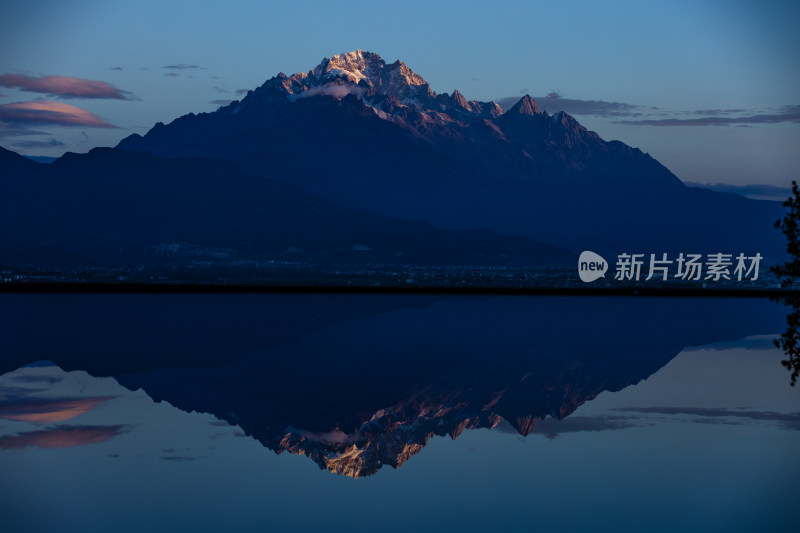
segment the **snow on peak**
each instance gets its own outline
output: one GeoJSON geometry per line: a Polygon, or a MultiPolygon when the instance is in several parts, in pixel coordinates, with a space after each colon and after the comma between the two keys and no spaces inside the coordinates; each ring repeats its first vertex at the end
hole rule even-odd
{"type": "Polygon", "coordinates": [[[356,84],[365,78],[368,82],[375,76],[379,74],[385,63],[377,54],[357,50],[352,52],[334,55],[331,59],[326,58],[314,69],[311,71],[310,75],[317,79],[332,78],[343,78],[356,84]]]}
{"type": "Polygon", "coordinates": [[[267,81],[259,91],[260,95],[268,100],[281,94],[291,102],[308,97],[324,95],[340,99],[350,95],[358,96],[379,115],[384,118],[392,115],[403,107],[413,107],[424,112],[446,112],[455,111],[461,119],[470,114],[490,119],[503,113],[495,103],[469,101],[456,90],[452,96],[447,94],[438,95],[432,91],[427,82],[400,60],[387,64],[378,54],[360,49],[350,52],[337,54],[329,58],[325,58],[312,70],[287,77],[283,73],[267,81]]]}
{"type": "Polygon", "coordinates": [[[425,80],[414,72],[399,60],[389,65],[377,54],[359,49],[351,52],[338,54],[330,58],[326,58],[307,75],[308,80],[316,84],[323,84],[335,81],[358,84],[364,84],[371,90],[378,94],[389,95],[402,100],[417,92],[417,87],[427,86],[425,80]]]}

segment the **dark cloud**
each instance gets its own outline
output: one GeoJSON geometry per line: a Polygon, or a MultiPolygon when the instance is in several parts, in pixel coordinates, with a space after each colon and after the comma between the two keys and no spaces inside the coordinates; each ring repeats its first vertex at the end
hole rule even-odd
{"type": "Polygon", "coordinates": [[[30,140],[26,141],[18,141],[11,143],[11,146],[22,149],[34,149],[47,148],[62,147],[66,145],[64,143],[53,138],[43,141],[30,140]]]}
{"type": "Polygon", "coordinates": [[[0,394],[5,399],[0,404],[1,405],[13,401],[17,398],[21,398],[28,394],[47,391],[50,387],[34,387],[28,386],[20,387],[10,386],[4,384],[0,390],[0,394]]]}
{"type": "Polygon", "coordinates": [[[123,69],[123,68],[119,66],[114,66],[116,67],[111,67],[111,70],[120,71],[124,70],[123,69]]]}
{"type": "Polygon", "coordinates": [[[3,122],[0,118],[0,138],[5,138],[21,136],[36,135],[48,135],[48,132],[32,129],[20,125],[3,122]]]}
{"type": "Polygon", "coordinates": [[[0,450],[19,449],[30,447],[36,447],[48,449],[54,449],[101,443],[128,431],[127,426],[121,425],[111,426],[59,426],[54,428],[0,437],[0,450]]]}
{"type": "MultiPolygon", "coordinates": [[[[687,415],[715,419],[725,419],[731,417],[750,420],[760,421],[775,422],[786,429],[800,430],[800,412],[790,413],[784,413],[769,411],[754,411],[746,409],[706,408],[676,407],[647,407],[643,408],[619,408],[614,410],[621,412],[630,412],[646,414],[659,414],[672,416],[677,415],[687,415]]],[[[721,423],[726,420],[717,420],[721,423]]]]}
{"type": "MultiPolygon", "coordinates": [[[[734,185],[720,183],[714,184],[705,184],[693,182],[685,182],[686,186],[698,187],[716,191],[737,194],[755,199],[778,200],[782,201],[788,198],[792,193],[790,187],[779,187],[767,185],[751,184],[738,186],[734,185]]],[[[764,346],[773,347],[772,341],[764,341],[764,346]]]]}
{"type": "MultiPolygon", "coordinates": [[[[740,108],[730,109],[705,109],[680,112],[669,112],[650,106],[641,106],[627,103],[598,100],[585,100],[564,98],[559,94],[554,92],[544,96],[534,97],[540,109],[553,113],[561,111],[574,115],[588,115],[609,118],[618,118],[614,124],[645,126],[730,126],[747,127],[758,124],[800,123],[800,105],[785,106],[777,110],[759,112],[740,108]]],[[[496,101],[504,110],[508,110],[520,100],[517,96],[502,98],[496,101]]]]}
{"type": "Polygon", "coordinates": [[[233,100],[221,99],[219,100],[213,100],[212,99],[211,104],[219,106],[225,106],[233,102],[237,101],[238,100],[233,100]]]}
{"type": "Polygon", "coordinates": [[[19,126],[36,125],[81,126],[104,128],[116,128],[116,126],[105,122],[89,111],[65,103],[42,100],[5,104],[0,104],[0,123],[19,126]]]}
{"type": "MultiPolygon", "coordinates": [[[[623,414],[608,414],[593,416],[570,416],[560,420],[548,417],[536,421],[532,434],[540,434],[552,439],[563,433],[590,432],[616,430],[654,425],[657,419],[646,415],[689,416],[684,422],[721,425],[742,425],[750,421],[772,422],[781,428],[789,430],[800,430],[800,412],[784,413],[769,411],[758,411],[746,409],[675,407],[635,407],[633,408],[617,408],[612,410],[623,414]]],[[[496,426],[496,430],[504,433],[519,434],[519,430],[515,429],[511,424],[504,420],[496,426]]]]}
{"type": "Polygon", "coordinates": [[[743,421],[735,418],[700,418],[692,419],[691,422],[694,423],[709,425],[737,425],[739,426],[744,425],[743,421]]]}
{"type": "Polygon", "coordinates": [[[691,111],[690,114],[701,115],[718,115],[741,114],[747,111],[743,109],[710,109],[708,110],[699,110],[691,111]]]}
{"type": "Polygon", "coordinates": [[[206,68],[201,66],[196,65],[176,64],[174,65],[169,65],[161,67],[165,69],[180,70],[195,69],[207,70],[206,68]]]}
{"type": "Polygon", "coordinates": [[[16,372],[8,374],[4,377],[7,379],[14,382],[29,383],[45,383],[51,385],[62,381],[62,378],[53,376],[35,375],[25,374],[16,372]]]}
{"type": "Polygon", "coordinates": [[[165,73],[164,76],[171,77],[180,77],[180,74],[173,72],[167,72],[169,73],[165,73]]]}
{"type": "MultiPolygon", "coordinates": [[[[642,119],[638,120],[628,120],[616,121],[617,124],[632,125],[661,126],[719,126],[765,124],[774,124],[787,122],[800,123],[800,105],[793,105],[784,107],[774,113],[762,113],[744,116],[733,117],[720,114],[695,118],[642,119]]],[[[735,110],[726,110],[725,115],[734,111],[735,110]]]]}
{"type": "MultiPolygon", "coordinates": [[[[561,111],[574,115],[589,115],[605,117],[632,117],[642,115],[641,106],[617,102],[610,102],[599,100],[584,100],[563,98],[557,93],[553,92],[545,96],[534,97],[540,109],[553,113],[561,111]]],[[[516,104],[520,99],[519,97],[507,97],[496,101],[504,110],[508,110],[516,104]]]]}
{"type": "Polygon", "coordinates": [[[239,89],[235,91],[235,94],[239,95],[243,95],[248,93],[249,91],[249,89],[239,89]]]}
{"type": "Polygon", "coordinates": [[[200,457],[182,456],[161,456],[160,458],[163,460],[171,461],[176,462],[180,462],[193,461],[198,459],[200,457]]]}
{"type": "Polygon", "coordinates": [[[11,88],[16,88],[26,91],[40,93],[65,99],[70,98],[110,99],[131,100],[131,94],[105,82],[71,77],[50,75],[46,76],[35,77],[19,74],[1,74],[0,79],[0,86],[11,88]]]}
{"type": "MultiPolygon", "coordinates": [[[[624,429],[642,425],[641,417],[630,415],[598,415],[593,417],[575,416],[570,416],[560,420],[552,418],[537,419],[532,434],[543,434],[549,438],[553,438],[559,434],[566,433],[601,431],[624,429]]],[[[500,432],[512,434],[520,434],[519,430],[506,421],[502,421],[495,429],[500,432]]]]}
{"type": "Polygon", "coordinates": [[[549,438],[553,438],[559,434],[581,432],[590,432],[625,429],[642,425],[637,417],[629,416],[604,415],[592,417],[571,416],[561,420],[557,420],[552,418],[547,418],[538,422],[535,427],[534,433],[543,434],[549,438]]]}

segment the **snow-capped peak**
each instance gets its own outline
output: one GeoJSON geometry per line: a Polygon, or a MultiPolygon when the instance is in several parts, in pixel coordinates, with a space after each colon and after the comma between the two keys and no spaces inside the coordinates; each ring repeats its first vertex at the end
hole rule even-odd
{"type": "MultiPolygon", "coordinates": [[[[354,94],[383,118],[393,116],[403,108],[414,108],[424,113],[454,112],[461,120],[473,116],[479,118],[492,118],[502,114],[502,110],[492,102],[469,101],[456,90],[452,96],[444,93],[439,95],[432,91],[427,82],[400,60],[387,64],[378,54],[360,49],[351,52],[337,54],[329,58],[325,58],[312,70],[288,76],[281,74],[269,80],[256,91],[255,99],[270,101],[275,97],[280,101],[284,97],[290,102],[315,96],[330,96],[341,99],[354,94]]],[[[246,98],[242,105],[249,105],[246,98]]]]}
{"type": "Polygon", "coordinates": [[[415,73],[399,60],[389,65],[377,54],[359,49],[348,53],[335,54],[332,58],[325,58],[320,64],[307,74],[308,81],[317,84],[323,84],[331,82],[348,82],[356,84],[363,84],[376,94],[389,95],[402,100],[418,92],[418,88],[425,86],[427,93],[427,84],[423,78],[415,73]]]}
{"type": "Polygon", "coordinates": [[[334,55],[331,59],[326,58],[314,69],[309,73],[310,77],[320,80],[331,78],[343,78],[356,84],[363,80],[370,81],[380,74],[381,69],[385,66],[385,62],[376,54],[362,51],[360,49],[352,52],[334,55]]]}

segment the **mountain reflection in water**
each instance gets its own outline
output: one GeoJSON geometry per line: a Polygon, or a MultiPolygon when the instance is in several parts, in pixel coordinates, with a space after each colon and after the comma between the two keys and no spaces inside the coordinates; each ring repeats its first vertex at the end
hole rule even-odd
{"type": "MultiPolygon", "coordinates": [[[[725,299],[571,298],[290,295],[63,295],[4,296],[0,329],[0,376],[36,360],[49,360],[65,371],[84,370],[93,376],[110,377],[132,391],[142,389],[150,398],[188,412],[205,412],[242,430],[273,451],[307,456],[323,469],[355,478],[376,474],[383,466],[400,467],[436,436],[458,437],[465,429],[502,427],[526,435],[538,428],[553,432],[551,420],[562,420],[603,391],[618,391],[651,376],[686,347],[775,332],[784,311],[769,301],[725,299]]],[[[104,403],[109,397],[31,399],[30,395],[13,396],[7,389],[0,403],[0,418],[60,423],[104,403]]],[[[59,426],[5,439],[7,447],[72,445],[81,438],[100,443],[130,429],[122,425],[100,428],[59,426]]],[[[625,412],[594,424],[625,424],[625,412]]]]}

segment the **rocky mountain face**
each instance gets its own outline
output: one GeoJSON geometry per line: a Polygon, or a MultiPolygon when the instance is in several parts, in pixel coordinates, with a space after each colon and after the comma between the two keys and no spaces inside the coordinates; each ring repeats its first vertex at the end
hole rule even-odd
{"type": "Polygon", "coordinates": [[[493,102],[468,101],[461,93],[438,94],[402,61],[387,64],[376,54],[359,50],[327,58],[307,73],[276,75],[238,101],[211,113],[189,114],[166,125],[159,123],[144,136],[132,135],[118,144],[120,149],[146,151],[170,157],[205,155],[235,161],[254,174],[288,181],[305,190],[345,205],[405,218],[424,219],[445,227],[484,227],[501,232],[519,234],[574,248],[614,249],[637,247],[648,251],[749,249],[755,247],[765,253],[782,251],[780,238],[771,226],[782,211],[778,203],[756,201],[684,186],[676,176],[650,156],[619,141],[605,141],[565,113],[547,114],[527,95],[506,112],[493,102]]]}

